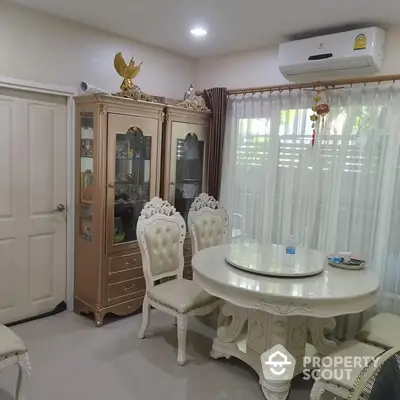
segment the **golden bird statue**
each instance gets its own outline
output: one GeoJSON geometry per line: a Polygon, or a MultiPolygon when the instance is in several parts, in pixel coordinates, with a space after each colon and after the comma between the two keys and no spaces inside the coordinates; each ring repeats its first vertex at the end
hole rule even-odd
{"type": "Polygon", "coordinates": [[[121,90],[124,91],[134,88],[133,79],[139,74],[141,66],[143,62],[137,65],[136,66],[133,56],[130,61],[128,65],[123,58],[122,52],[120,52],[115,55],[114,61],[114,65],[115,69],[120,76],[124,78],[124,79],[120,87],[121,90]]]}

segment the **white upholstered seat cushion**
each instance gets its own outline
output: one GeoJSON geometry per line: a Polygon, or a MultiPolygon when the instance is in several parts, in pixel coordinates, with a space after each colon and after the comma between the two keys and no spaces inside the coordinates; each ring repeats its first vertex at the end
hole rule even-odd
{"type": "Polygon", "coordinates": [[[23,341],[10,329],[3,325],[0,325],[0,359],[12,355],[17,354],[21,354],[27,351],[27,349],[23,341]]]}
{"type": "Polygon", "coordinates": [[[217,300],[217,298],[210,295],[206,292],[194,281],[183,279],[176,279],[160,284],[151,288],[148,292],[149,299],[174,310],[182,314],[185,314],[193,310],[210,304],[217,300]]]}
{"type": "MultiPolygon", "coordinates": [[[[339,346],[337,350],[328,356],[323,358],[328,362],[326,359],[337,357],[371,357],[371,360],[384,352],[384,350],[371,345],[370,345],[353,340],[345,342],[339,346]]],[[[332,361],[332,367],[327,368],[321,367],[322,378],[324,375],[323,371],[327,370],[331,371],[335,369],[335,373],[332,373],[333,378],[329,382],[346,389],[352,390],[357,379],[362,370],[367,366],[367,362],[359,363],[362,365],[353,366],[348,380],[347,373],[343,373],[343,379],[337,380],[336,378],[341,376],[340,370],[349,368],[343,365],[335,366],[332,361]]],[[[332,374],[325,374],[330,376],[332,374]]]]}
{"type": "Polygon", "coordinates": [[[357,335],[357,339],[361,341],[371,343],[388,349],[394,347],[400,347],[400,317],[392,314],[383,313],[375,316],[369,320],[359,332],[357,335]]]}

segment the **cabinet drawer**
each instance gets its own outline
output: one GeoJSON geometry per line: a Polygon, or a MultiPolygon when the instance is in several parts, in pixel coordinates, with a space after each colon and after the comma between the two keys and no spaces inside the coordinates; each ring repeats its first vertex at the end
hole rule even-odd
{"type": "Polygon", "coordinates": [[[108,284],[124,282],[128,280],[139,278],[143,278],[144,275],[142,266],[138,267],[111,274],[106,277],[106,283],[108,284]]]}
{"type": "Polygon", "coordinates": [[[146,287],[144,277],[141,278],[133,279],[122,282],[109,284],[108,287],[108,303],[116,303],[124,301],[130,298],[136,298],[144,296],[146,287]]]}
{"type": "Polygon", "coordinates": [[[111,275],[142,266],[142,259],[140,253],[134,253],[125,255],[117,256],[113,256],[109,258],[108,263],[108,267],[109,275],[111,275]]]}

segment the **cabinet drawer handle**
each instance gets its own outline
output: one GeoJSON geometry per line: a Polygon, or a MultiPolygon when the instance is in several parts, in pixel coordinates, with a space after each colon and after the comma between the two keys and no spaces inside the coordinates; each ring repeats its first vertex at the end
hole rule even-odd
{"type": "Polygon", "coordinates": [[[131,290],[135,287],[135,284],[130,285],[132,286],[128,286],[124,288],[124,291],[127,292],[131,290]]]}
{"type": "Polygon", "coordinates": [[[125,265],[130,265],[135,263],[136,262],[136,258],[133,259],[125,262],[125,265]]]}

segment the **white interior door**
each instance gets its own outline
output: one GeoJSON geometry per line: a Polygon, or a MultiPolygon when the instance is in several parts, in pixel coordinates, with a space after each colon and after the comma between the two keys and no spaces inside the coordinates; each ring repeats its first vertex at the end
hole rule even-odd
{"type": "Polygon", "coordinates": [[[66,211],[55,211],[58,204],[66,205],[67,180],[66,175],[66,118],[67,112],[66,99],[62,97],[0,88],[0,323],[16,321],[50,311],[59,303],[66,300],[66,211]]]}

